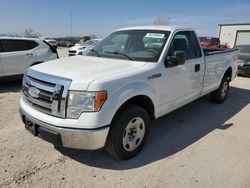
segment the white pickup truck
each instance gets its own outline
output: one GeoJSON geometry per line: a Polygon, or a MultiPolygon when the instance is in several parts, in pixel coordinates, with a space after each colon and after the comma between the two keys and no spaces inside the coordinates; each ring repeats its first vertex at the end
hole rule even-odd
{"type": "Polygon", "coordinates": [[[201,48],[197,36],[193,30],[189,28],[169,26],[145,26],[143,27],[133,27],[121,29],[112,33],[95,46],[86,56],[79,56],[51,61],[30,67],[23,78],[23,94],[20,101],[20,114],[27,130],[56,145],[72,148],[92,150],[105,147],[110,154],[119,159],[127,159],[133,157],[143,148],[148,132],[148,128],[150,121],[160,117],[190,102],[210,93],[213,101],[221,103],[226,99],[229,88],[229,84],[237,75],[237,64],[238,50],[229,50],[206,52],[201,48]]]}

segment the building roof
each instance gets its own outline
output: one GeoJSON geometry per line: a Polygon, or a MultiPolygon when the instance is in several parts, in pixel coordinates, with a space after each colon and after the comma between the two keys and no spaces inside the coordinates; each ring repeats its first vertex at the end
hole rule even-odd
{"type": "Polygon", "coordinates": [[[250,25],[250,23],[232,23],[230,24],[219,24],[219,26],[231,26],[244,25],[250,25]]]}

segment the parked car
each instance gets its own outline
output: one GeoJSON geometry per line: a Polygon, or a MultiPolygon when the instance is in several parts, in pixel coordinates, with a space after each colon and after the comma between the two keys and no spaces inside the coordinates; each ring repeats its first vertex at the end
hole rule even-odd
{"type": "Polygon", "coordinates": [[[236,77],[238,64],[236,59],[239,52],[232,49],[209,52],[203,51],[194,30],[189,28],[169,26],[141,26],[121,29],[112,33],[90,50],[86,56],[78,56],[60,59],[56,61],[52,61],[29,68],[23,80],[23,95],[20,100],[21,116],[27,130],[54,144],[70,148],[85,149],[91,150],[106,147],[107,151],[113,156],[120,159],[128,159],[139,153],[146,140],[150,121],[158,118],[194,100],[211,93],[211,99],[217,103],[223,103],[227,97],[229,89],[229,82],[236,77]],[[27,85],[31,79],[33,83],[27,85]]]}
{"type": "Polygon", "coordinates": [[[220,42],[220,39],[216,37],[199,37],[200,42],[202,47],[205,48],[227,48],[229,47],[225,44],[221,44],[220,42]]]}
{"type": "Polygon", "coordinates": [[[53,39],[46,39],[45,41],[55,48],[57,48],[58,44],[58,41],[57,41],[53,39]]]}
{"type": "Polygon", "coordinates": [[[0,37],[0,76],[1,78],[9,76],[17,76],[22,75],[25,73],[26,69],[33,65],[42,63],[49,60],[57,59],[58,57],[57,50],[51,46],[51,45],[44,41],[39,39],[33,38],[20,38],[4,37],[0,37]]]}
{"type": "Polygon", "coordinates": [[[239,59],[239,74],[241,75],[250,77],[250,45],[240,45],[235,47],[240,50],[239,59]]]}
{"type": "Polygon", "coordinates": [[[58,46],[63,47],[70,47],[75,46],[69,41],[60,41],[58,44],[58,46]]]}
{"type": "Polygon", "coordinates": [[[82,44],[77,43],[77,44],[74,45],[76,46],[71,47],[68,52],[69,52],[69,56],[82,55],[86,53],[97,44],[100,40],[101,39],[92,39],[90,40],[89,40],[86,42],[82,44]]]}
{"type": "Polygon", "coordinates": [[[91,40],[91,37],[89,36],[83,36],[82,38],[83,42],[88,42],[86,41],[91,40]]]}

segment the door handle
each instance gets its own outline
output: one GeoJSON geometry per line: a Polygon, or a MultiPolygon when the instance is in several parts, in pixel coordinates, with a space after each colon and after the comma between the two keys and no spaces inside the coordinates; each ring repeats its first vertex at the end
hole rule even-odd
{"type": "Polygon", "coordinates": [[[200,64],[196,64],[195,67],[195,72],[199,72],[200,70],[200,64]]]}
{"type": "Polygon", "coordinates": [[[32,53],[28,53],[26,54],[24,55],[28,57],[33,57],[33,54],[32,53]]]}

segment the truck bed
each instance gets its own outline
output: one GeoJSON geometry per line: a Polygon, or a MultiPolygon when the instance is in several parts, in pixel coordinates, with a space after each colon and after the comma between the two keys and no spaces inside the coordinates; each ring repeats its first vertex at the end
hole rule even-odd
{"type": "Polygon", "coordinates": [[[206,56],[219,54],[224,53],[236,51],[239,49],[235,48],[231,49],[215,48],[203,48],[204,54],[206,56]]]}

